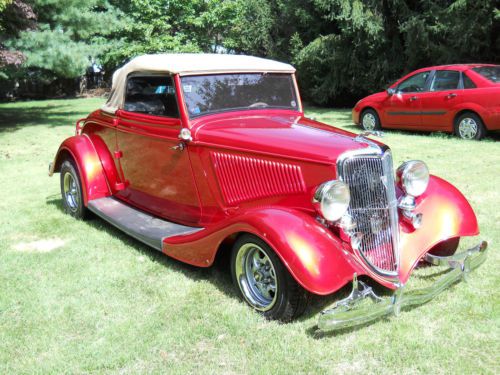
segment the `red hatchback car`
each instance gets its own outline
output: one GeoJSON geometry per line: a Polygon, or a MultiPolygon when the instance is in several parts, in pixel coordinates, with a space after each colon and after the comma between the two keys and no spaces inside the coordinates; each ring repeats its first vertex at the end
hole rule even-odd
{"type": "Polygon", "coordinates": [[[368,96],[358,102],[352,112],[353,122],[367,130],[376,130],[382,128],[406,129],[421,131],[441,131],[455,134],[463,139],[480,139],[485,136],[487,131],[500,131],[500,66],[483,64],[464,64],[429,67],[417,70],[405,76],[392,85],[385,91],[368,96]]]}

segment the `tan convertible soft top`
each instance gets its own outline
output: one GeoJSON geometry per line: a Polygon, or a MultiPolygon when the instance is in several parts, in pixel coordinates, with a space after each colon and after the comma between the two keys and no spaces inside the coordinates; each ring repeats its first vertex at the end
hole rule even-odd
{"type": "Polygon", "coordinates": [[[165,73],[170,74],[190,75],[216,73],[243,73],[248,72],[289,73],[294,73],[295,69],[291,65],[271,60],[251,56],[222,54],[158,54],[154,55],[144,55],[136,57],[119,69],[113,74],[111,95],[107,102],[102,106],[102,110],[113,114],[118,109],[122,108],[126,85],[127,76],[132,73],[137,72],[165,73]]]}

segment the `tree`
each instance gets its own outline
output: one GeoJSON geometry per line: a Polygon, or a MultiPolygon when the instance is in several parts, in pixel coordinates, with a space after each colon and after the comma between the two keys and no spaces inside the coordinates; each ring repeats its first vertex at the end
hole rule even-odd
{"type": "Polygon", "coordinates": [[[38,28],[20,32],[18,38],[8,41],[7,45],[23,52],[26,57],[25,68],[30,69],[39,69],[52,74],[54,78],[73,78],[81,76],[89,64],[88,56],[97,56],[112,48],[114,40],[108,37],[122,26],[122,13],[104,0],[67,0],[63,2],[52,0],[35,0],[33,10],[38,16],[38,28]]]}
{"type": "Polygon", "coordinates": [[[254,55],[273,58],[284,61],[291,61],[297,52],[304,46],[316,38],[318,34],[331,32],[331,25],[324,22],[318,22],[322,16],[317,10],[315,4],[309,0],[237,0],[236,19],[231,30],[224,43],[226,47],[238,53],[248,53],[254,55]]]}
{"type": "Polygon", "coordinates": [[[20,31],[34,27],[36,20],[36,16],[32,10],[31,6],[20,0],[0,0],[0,70],[0,79],[4,79],[7,78],[6,70],[10,67],[15,67],[20,65],[25,61],[25,57],[20,51],[12,50],[8,50],[4,45],[5,40],[18,36],[20,31]]]}
{"type": "Polygon", "coordinates": [[[305,96],[318,103],[352,104],[357,99],[371,92],[382,89],[402,74],[421,67],[432,65],[464,62],[496,62],[499,57],[499,38],[498,13],[493,0],[458,0],[454,1],[436,0],[409,1],[397,0],[353,0],[313,0],[323,14],[323,22],[330,22],[336,26],[334,33],[318,37],[302,49],[294,59],[306,89],[305,96]]]}
{"type": "Polygon", "coordinates": [[[116,0],[111,3],[128,15],[131,20],[127,26],[115,35],[120,41],[119,48],[106,54],[104,58],[106,63],[110,66],[115,66],[136,55],[147,53],[174,52],[215,52],[222,47],[222,43],[230,31],[234,23],[238,5],[237,1],[227,0],[179,0],[175,1],[163,0],[134,0],[126,1],[116,0]]]}

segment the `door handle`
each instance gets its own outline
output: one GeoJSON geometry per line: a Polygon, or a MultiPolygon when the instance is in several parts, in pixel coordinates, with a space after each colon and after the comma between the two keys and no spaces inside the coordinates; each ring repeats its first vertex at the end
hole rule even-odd
{"type": "Polygon", "coordinates": [[[186,146],[185,146],[184,142],[180,142],[179,144],[170,148],[172,150],[177,150],[182,151],[184,150],[186,146]]]}
{"type": "Polygon", "coordinates": [[[416,96],[412,96],[412,98],[411,96],[409,100],[412,101],[418,100],[418,97],[416,96]]]}
{"type": "Polygon", "coordinates": [[[449,99],[454,98],[458,95],[455,93],[451,93],[447,95],[448,100],[449,99]]]}

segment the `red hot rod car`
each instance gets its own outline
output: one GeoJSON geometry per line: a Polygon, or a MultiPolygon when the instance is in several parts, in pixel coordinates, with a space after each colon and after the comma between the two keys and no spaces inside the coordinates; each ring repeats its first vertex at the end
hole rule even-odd
{"type": "Polygon", "coordinates": [[[423,161],[407,161],[394,172],[390,149],[381,143],[305,118],[292,65],[248,56],[224,55],[166,54],[138,56],[114,73],[111,96],[103,107],[77,122],[76,135],[62,142],[48,173],[60,172],[63,203],[68,214],[81,219],[90,211],[132,236],[171,257],[202,268],[211,266],[220,250],[231,244],[231,273],[237,289],[247,303],[270,319],[290,320],[304,312],[310,293],[327,296],[353,281],[353,293],[320,316],[319,328],[325,330],[352,326],[398,310],[402,306],[424,302],[485,260],[486,242],[464,253],[454,254],[460,237],[478,235],[478,226],[474,212],[462,194],[446,181],[431,175],[423,161]],[[454,269],[433,287],[416,295],[401,292],[413,269],[422,259],[434,264],[446,264],[454,269]],[[357,279],[365,276],[386,287],[397,291],[392,298],[380,298],[364,283],[357,279]],[[358,303],[368,296],[377,302],[367,310],[358,303]]]}

